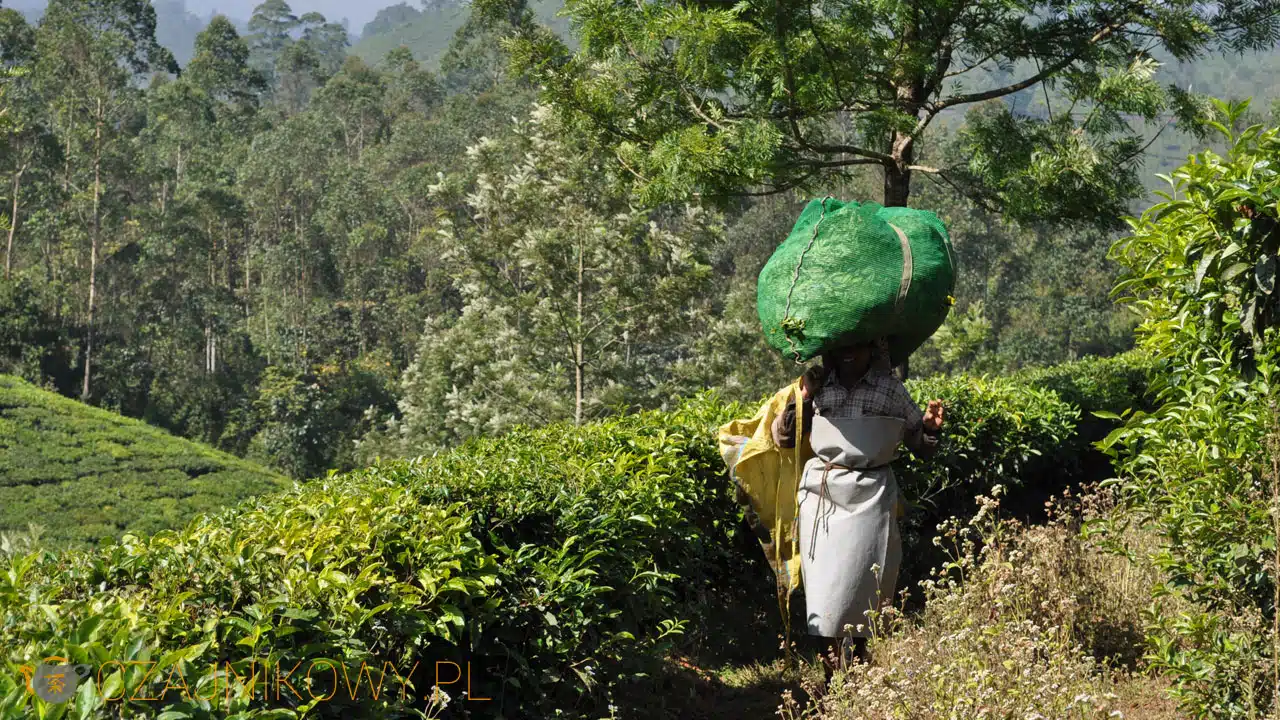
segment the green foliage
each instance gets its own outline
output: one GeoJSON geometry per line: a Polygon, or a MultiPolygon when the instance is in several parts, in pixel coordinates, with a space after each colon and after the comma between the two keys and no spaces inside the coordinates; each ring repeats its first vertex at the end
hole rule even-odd
{"type": "MultiPolygon", "coordinates": [[[[552,16],[560,5],[549,0],[516,12],[477,3],[475,17],[444,2],[426,6],[424,17],[456,13],[460,34],[437,45],[448,56],[438,73],[426,70],[407,47],[390,48],[378,63],[325,64],[325,53],[301,50],[298,82],[272,96],[264,77],[287,46],[340,40],[318,19],[271,1],[245,39],[226,18],[215,17],[196,40],[192,59],[179,78],[134,76],[120,87],[121,63],[67,64],[78,55],[62,50],[92,41],[109,50],[117,46],[119,24],[62,22],[56,12],[34,30],[15,12],[0,12],[0,46],[4,62],[32,69],[3,79],[11,133],[0,139],[0,212],[13,217],[0,234],[11,279],[42,291],[23,296],[5,332],[22,334],[37,325],[57,332],[55,370],[20,372],[80,396],[88,374],[88,401],[239,454],[277,448],[269,463],[311,475],[352,464],[347,458],[365,425],[359,414],[375,404],[382,422],[392,406],[381,391],[342,403],[340,421],[299,412],[264,435],[260,384],[268,367],[302,378],[320,365],[376,364],[407,382],[423,367],[431,398],[457,393],[447,408],[403,398],[422,411],[403,453],[450,445],[461,437],[564,416],[572,367],[553,370],[545,331],[534,344],[490,328],[509,328],[529,312],[489,283],[489,307],[462,297],[458,258],[445,258],[446,245],[484,248],[473,262],[528,260],[552,245],[544,232],[530,246],[500,245],[466,220],[469,202],[455,191],[519,167],[534,168],[539,196],[562,207],[592,203],[597,217],[652,218],[661,230],[613,265],[633,288],[663,288],[635,311],[601,326],[587,354],[613,341],[597,358],[585,358],[583,415],[593,418],[620,408],[669,407],[696,390],[715,386],[735,398],[754,398],[785,381],[795,371],[760,342],[755,305],[755,277],[799,213],[788,196],[762,197],[692,221],[674,207],[646,207],[603,185],[634,177],[615,163],[615,148],[593,148],[558,129],[550,135],[568,151],[525,158],[466,155],[475,146],[522,152],[530,142],[511,137],[529,113],[536,86],[511,74],[498,35],[552,16]],[[653,249],[673,246],[688,250],[670,273],[653,249]],[[544,181],[566,167],[575,167],[571,190],[544,181]],[[662,283],[697,267],[697,288],[662,283]],[[291,436],[328,449],[294,453],[302,445],[274,441],[291,436]],[[451,240],[438,235],[442,212],[456,225],[451,240]],[[94,87],[107,88],[99,117],[94,87]],[[433,343],[427,327],[454,343],[433,343]],[[650,312],[664,301],[677,312],[650,312]]],[[[1120,350],[1127,343],[1103,297],[1112,282],[1097,257],[1098,237],[1066,232],[1061,243],[1041,243],[1048,233],[1015,232],[966,205],[922,189],[915,198],[945,216],[960,256],[959,312],[979,298],[992,335],[973,357],[912,363],[913,373],[998,370],[1120,350]]],[[[504,217],[505,235],[567,227],[571,215],[531,203],[528,218],[504,217]]],[[[560,256],[542,254],[525,286],[565,288],[560,256]]],[[[868,198],[884,187],[878,171],[840,182],[841,197],[868,198]]],[[[131,28],[139,54],[151,47],[145,8],[122,0],[110,8],[140,10],[131,28]]],[[[37,332],[13,357],[55,340],[37,332]]],[[[72,2],[64,11],[89,12],[90,6],[72,2]]],[[[611,307],[597,303],[597,321],[611,307]]]]}
{"type": "Polygon", "coordinates": [[[1249,718],[1270,716],[1276,705],[1273,671],[1280,660],[1275,651],[1275,589],[1280,567],[1275,520],[1280,509],[1280,476],[1274,463],[1280,429],[1276,416],[1277,320],[1272,281],[1278,242],[1275,194],[1280,182],[1271,167],[1280,157],[1280,130],[1236,126],[1247,106],[1218,104],[1219,120],[1212,124],[1230,147],[1225,157],[1206,151],[1193,157],[1169,178],[1173,193],[1132,222],[1133,233],[1116,244],[1115,253],[1128,272],[1116,290],[1137,308],[1142,319],[1138,332],[1141,345],[1159,358],[1153,383],[1158,409],[1134,415],[1099,445],[1118,459],[1119,486],[1135,519],[1152,524],[1162,535],[1162,546],[1154,558],[1165,579],[1160,591],[1188,599],[1193,610],[1172,614],[1154,613],[1150,635],[1152,664],[1177,679],[1177,694],[1185,710],[1196,718],[1249,718]]]}
{"type": "Polygon", "coordinates": [[[0,373],[16,375],[38,385],[48,384],[67,389],[73,386],[72,368],[74,352],[71,347],[71,339],[64,334],[64,328],[46,311],[47,303],[42,295],[48,291],[23,278],[12,282],[0,282],[0,373]]]}
{"type": "Polygon", "coordinates": [[[1058,229],[1041,223],[1022,225],[1009,222],[926,184],[912,200],[914,206],[936,210],[946,223],[957,255],[958,276],[955,307],[944,332],[935,335],[911,360],[911,373],[922,375],[937,372],[1012,372],[1029,365],[1048,366],[1088,356],[1110,356],[1132,348],[1132,314],[1112,302],[1110,295],[1120,269],[1106,257],[1116,236],[1086,227],[1070,226],[1058,229]],[[990,324],[990,332],[980,331],[984,321],[990,324]],[[942,356],[943,349],[953,356],[951,361],[942,356]]]}
{"type": "Polygon", "coordinates": [[[1132,224],[1133,234],[1117,243],[1113,254],[1132,271],[1115,291],[1129,294],[1146,321],[1140,328],[1145,346],[1167,355],[1183,357],[1201,343],[1214,346],[1226,338],[1237,344],[1238,361],[1247,363],[1250,354],[1261,349],[1263,329],[1280,324],[1280,295],[1274,291],[1280,241],[1275,205],[1280,189],[1280,174],[1270,166],[1280,152],[1280,129],[1251,126],[1236,134],[1231,128],[1248,107],[1248,102],[1232,105],[1216,103],[1222,120],[1211,124],[1227,141],[1230,148],[1225,158],[1209,150],[1197,155],[1167,179],[1174,194],[1160,193],[1167,201],[1153,206],[1132,224]],[[1195,330],[1201,335],[1190,338],[1182,333],[1195,330]]]}
{"type": "MultiPolygon", "coordinates": [[[[618,4],[573,0],[566,6],[582,44],[573,54],[545,33],[519,33],[510,46],[518,67],[530,72],[565,116],[594,132],[632,172],[635,189],[646,201],[803,187],[817,190],[860,164],[883,170],[884,205],[906,205],[914,172],[937,178],[974,199],[1022,221],[1068,220],[1110,227],[1141,187],[1136,177],[1144,136],[1129,123],[1155,120],[1169,110],[1190,121],[1180,90],[1163,88],[1153,78],[1155,48],[1183,61],[1209,51],[1269,48],[1277,34],[1277,7],[1271,3],[1204,5],[1182,0],[1153,13],[1141,2],[1083,3],[1064,21],[1054,3],[950,2],[782,4],[760,0],[711,5],[683,0],[636,4],[618,4]],[[1005,104],[986,102],[1050,85],[1066,96],[1071,109],[1045,118],[1013,113],[1005,104]],[[921,163],[923,137],[968,108],[974,108],[953,129],[951,150],[921,163]]],[[[520,4],[517,0],[491,0],[476,4],[492,14],[520,4]]]]}
{"type": "MultiPolygon", "coordinates": [[[[0,594],[1,638],[11,665],[58,651],[97,663],[123,655],[181,662],[195,692],[209,697],[212,678],[202,684],[193,680],[215,663],[229,662],[243,675],[252,657],[290,668],[300,661],[327,658],[356,670],[362,661],[386,672],[386,696],[375,702],[365,692],[352,703],[340,679],[337,697],[314,705],[315,717],[398,717],[401,686],[383,663],[391,662],[402,677],[418,662],[410,698],[430,695],[436,661],[471,662],[471,684],[446,688],[496,700],[465,703],[480,718],[518,711],[524,717],[584,716],[588,708],[602,709],[614,684],[646,666],[685,627],[680,612],[710,585],[729,583],[746,558],[729,552],[735,515],[710,433],[722,410],[704,403],[664,416],[638,416],[576,430],[555,426],[477,442],[431,460],[391,465],[315,482],[144,541],[131,537],[101,552],[63,557],[13,556],[0,561],[12,574],[0,594]],[[30,615],[26,607],[70,592],[57,615],[30,615]]],[[[283,702],[217,699],[202,711],[268,717],[272,706],[302,708],[286,688],[283,702]]],[[[4,672],[0,717],[22,717],[35,701],[4,672]]],[[[128,704],[139,713],[202,712],[201,702],[183,703],[175,691],[162,702],[128,704]]],[[[74,709],[96,718],[116,709],[88,691],[74,709]]],[[[151,678],[146,695],[158,698],[161,687],[151,678]]],[[[143,677],[122,678],[131,690],[143,677]]],[[[309,690],[295,682],[305,701],[309,690]]]]}
{"type": "Polygon", "coordinates": [[[274,366],[267,368],[259,385],[252,415],[255,432],[248,448],[249,455],[265,463],[274,465],[298,480],[320,476],[330,469],[349,469],[354,466],[352,438],[363,435],[366,412],[374,415],[391,407],[390,378],[370,357],[360,362],[343,365],[319,365],[306,372],[294,372],[274,366]]]}
{"type": "Polygon", "coordinates": [[[284,487],[284,479],[253,464],[173,436],[145,424],[69,400],[8,376],[0,376],[0,530],[24,530],[31,522],[45,528],[43,536],[56,544],[84,545],[114,539],[127,532],[142,534],[185,525],[194,514],[216,510],[249,496],[284,487]]]}
{"type": "Polygon", "coordinates": [[[1159,591],[1191,601],[1192,610],[1156,615],[1151,620],[1149,662],[1177,679],[1177,695],[1185,710],[1197,718],[1266,718],[1276,701],[1272,695],[1274,592],[1276,579],[1274,514],[1277,506],[1272,492],[1278,480],[1270,462],[1277,448],[1268,446],[1267,435],[1278,430],[1265,398],[1274,397],[1275,368],[1274,349],[1259,359],[1256,378],[1247,381],[1232,368],[1230,347],[1204,348],[1199,361],[1181,370],[1178,384],[1164,385],[1157,398],[1164,404],[1152,414],[1135,413],[1128,425],[1101,443],[1120,459],[1121,489],[1137,519],[1151,521],[1163,536],[1162,546],[1153,559],[1164,577],[1159,591]]]}
{"type": "Polygon", "coordinates": [[[991,322],[983,315],[983,303],[979,300],[970,304],[963,314],[952,312],[938,330],[932,339],[942,361],[950,365],[971,363],[977,356],[983,345],[987,343],[991,334],[991,322]]]}
{"type": "Polygon", "coordinates": [[[904,547],[914,548],[917,560],[904,566],[904,582],[923,580],[928,570],[944,559],[929,541],[940,522],[972,512],[974,496],[991,494],[996,486],[1002,486],[1007,507],[1018,514],[1039,517],[1047,498],[1073,486],[1110,477],[1110,468],[1104,456],[1089,446],[1115,428],[1117,414],[1146,406],[1145,370],[1150,363],[1134,353],[1105,359],[1090,358],[1045,369],[1035,369],[1004,377],[936,376],[907,382],[907,388],[920,406],[933,399],[940,399],[947,410],[943,444],[930,460],[922,462],[908,455],[898,461],[898,482],[912,508],[902,523],[904,547]]]}
{"type": "Polygon", "coordinates": [[[1149,376],[1156,364],[1149,356],[1137,351],[1131,351],[1121,355],[1104,358],[1087,358],[1079,361],[1042,368],[1028,368],[1011,376],[1010,380],[1055,392],[1061,399],[1080,408],[1087,418],[1091,413],[1118,414],[1128,410],[1150,409],[1149,376]]]}
{"type": "Polygon", "coordinates": [[[680,349],[698,317],[712,275],[703,249],[718,242],[719,217],[694,207],[639,210],[615,190],[618,181],[604,158],[580,152],[540,107],[504,140],[485,140],[470,149],[464,169],[430,188],[442,211],[434,227],[439,261],[462,306],[460,313],[429,317],[414,363],[404,374],[399,417],[366,442],[374,451],[403,454],[449,446],[470,435],[501,432],[516,424],[541,424],[571,418],[576,422],[622,408],[654,407],[663,388],[656,377],[680,349]]]}
{"type": "MultiPolygon", "coordinates": [[[[0,642],[10,672],[0,673],[0,718],[18,718],[41,707],[16,681],[18,665],[55,654],[98,665],[113,660],[157,661],[152,673],[104,669],[102,686],[113,697],[162,697],[163,701],[105,702],[95,683],[67,709],[86,718],[123,712],[274,717],[272,711],[309,711],[316,717],[403,717],[433,691],[435,662],[471,662],[471,685],[443,685],[460,706],[459,690],[494,700],[465,702],[473,717],[601,717],[616,685],[647,670],[675,643],[718,641],[700,634],[717,590],[755,577],[737,535],[740,519],[712,436],[717,425],[754,409],[706,395],[671,411],[642,413],[576,427],[560,424],[469,441],[453,451],[313,481],[143,540],[133,536],[92,552],[57,555],[19,551],[0,556],[0,642]],[[384,683],[381,700],[364,690],[351,697],[353,679],[338,675],[335,697],[312,704],[331,689],[327,672],[311,687],[297,681],[254,697],[238,697],[242,680],[224,678],[215,693],[211,666],[248,676],[253,658],[304,675],[314,659],[346,664],[352,676],[364,661],[384,683]],[[177,682],[179,675],[202,700],[183,701],[177,682]],[[28,608],[57,600],[58,612],[30,613],[28,608]],[[400,677],[413,682],[403,703],[400,677]]],[[[997,483],[1020,486],[1042,481],[1046,468],[1068,452],[1078,411],[1046,390],[974,377],[912,382],[913,396],[943,397],[954,414],[947,443],[932,466],[906,461],[900,475],[909,498],[928,505],[955,497],[954,511],[997,483]]],[[[1084,363],[1058,377],[1103,377],[1106,368],[1084,363]]],[[[919,565],[922,536],[909,535],[906,556],[919,565]]],[[[769,580],[759,577],[759,592],[770,592],[769,580]]]]}
{"type": "Polygon", "coordinates": [[[266,78],[249,66],[250,51],[246,42],[240,38],[231,21],[224,16],[214,16],[207,27],[194,40],[194,55],[185,72],[187,79],[213,97],[220,100],[248,104],[256,102],[256,95],[266,88],[266,78]]]}

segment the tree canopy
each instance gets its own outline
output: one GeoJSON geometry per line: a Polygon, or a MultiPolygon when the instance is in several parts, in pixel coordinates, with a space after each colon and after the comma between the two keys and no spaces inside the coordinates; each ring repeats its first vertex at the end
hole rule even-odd
{"type": "MultiPolygon", "coordinates": [[[[1145,144],[1144,125],[1172,116],[1191,124],[1204,106],[1182,90],[1155,82],[1153,51],[1184,61],[1209,52],[1235,52],[1271,46],[1280,31],[1275,0],[1216,2],[1125,0],[910,0],[892,3],[845,0],[808,0],[804,2],[659,0],[644,3],[569,0],[566,11],[577,27],[581,45],[574,54],[548,33],[521,32],[511,42],[515,62],[545,86],[547,97],[570,118],[612,147],[642,197],[651,201],[814,188],[866,165],[882,171],[884,205],[907,205],[915,176],[924,175],[1015,219],[1085,221],[1113,226],[1141,185],[1137,174],[1145,144]],[[988,103],[1037,86],[1064,100],[1044,119],[1015,114],[1003,103],[988,103]],[[942,136],[933,157],[922,151],[927,133],[942,136]]],[[[507,13],[522,0],[486,0],[477,4],[492,15],[507,13]]]]}

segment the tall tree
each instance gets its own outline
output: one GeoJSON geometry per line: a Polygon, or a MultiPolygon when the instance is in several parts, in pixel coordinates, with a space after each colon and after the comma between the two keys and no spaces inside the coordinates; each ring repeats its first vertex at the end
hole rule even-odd
{"type": "Polygon", "coordinates": [[[208,26],[196,38],[194,55],[186,70],[185,77],[216,100],[243,106],[256,104],[258,97],[266,88],[266,79],[261,72],[250,66],[250,50],[245,40],[240,37],[231,21],[226,16],[218,15],[213,18],[208,26]]]}
{"type": "Polygon", "coordinates": [[[315,52],[319,60],[320,71],[326,78],[335,74],[342,67],[347,55],[347,49],[350,43],[347,31],[343,25],[327,21],[321,13],[312,12],[304,15],[299,19],[299,26],[302,31],[301,41],[309,44],[315,52]]]}
{"type": "MultiPolygon", "coordinates": [[[[1177,89],[1159,86],[1151,53],[1158,49],[1181,61],[1212,50],[1239,51],[1272,46],[1280,32],[1277,0],[1235,2],[1092,0],[1066,4],[1052,0],[911,0],[873,4],[864,0],[742,1],[667,0],[639,3],[569,0],[567,10],[579,29],[580,49],[572,55],[554,36],[520,27],[512,52],[565,115],[605,139],[646,199],[817,188],[861,165],[881,170],[885,205],[907,205],[914,176],[922,173],[1012,217],[1113,223],[1140,189],[1135,174],[1145,141],[1130,119],[1153,121],[1169,110],[1188,122],[1203,108],[1177,89]],[[987,103],[1020,93],[1052,90],[1065,99],[1045,117],[1014,115],[1004,103],[987,103]],[[930,159],[916,156],[924,134],[942,124],[959,125],[951,152],[930,159]]],[[[524,0],[478,0],[477,6],[500,21],[524,0]]]]}
{"type": "Polygon", "coordinates": [[[274,74],[276,66],[286,48],[293,43],[292,34],[299,22],[286,0],[264,0],[254,11],[248,24],[249,36],[249,45],[252,55],[252,66],[274,82],[274,74]]]}
{"type": "Polygon", "coordinates": [[[409,113],[424,114],[441,100],[443,93],[438,80],[431,72],[423,68],[413,57],[411,51],[403,46],[390,51],[381,64],[388,74],[388,112],[393,115],[409,113]]]}
{"type": "Polygon", "coordinates": [[[146,0],[52,0],[37,31],[38,59],[35,72],[45,94],[57,107],[58,128],[67,151],[64,183],[75,195],[87,228],[90,250],[86,311],[86,338],[84,348],[82,398],[90,398],[97,299],[97,274],[104,233],[103,198],[112,179],[112,168],[121,168],[114,155],[123,148],[125,129],[121,122],[136,101],[139,92],[133,81],[137,76],[154,71],[178,72],[171,54],[155,41],[155,11],[146,0]]]}
{"type": "Polygon", "coordinates": [[[4,275],[6,281],[12,277],[16,240],[23,217],[23,190],[30,173],[39,173],[56,152],[48,130],[44,103],[35,88],[30,71],[36,60],[34,30],[16,10],[0,9],[0,60],[8,74],[3,79],[3,133],[0,140],[6,162],[9,213],[6,233],[4,275]]]}

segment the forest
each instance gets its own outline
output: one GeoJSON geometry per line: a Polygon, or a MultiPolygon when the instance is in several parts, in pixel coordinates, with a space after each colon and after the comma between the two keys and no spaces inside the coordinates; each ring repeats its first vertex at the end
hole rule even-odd
{"type": "MultiPolygon", "coordinates": [[[[424,450],[519,424],[597,417],[616,410],[660,407],[707,386],[753,397],[786,379],[788,372],[754,336],[754,277],[797,213],[803,198],[789,193],[699,207],[633,207],[603,151],[584,158],[549,145],[533,81],[512,72],[496,41],[505,30],[476,21],[459,30],[434,73],[400,50],[372,66],[348,54],[342,30],[318,16],[295,17],[283,2],[260,5],[244,38],[227,21],[215,21],[198,36],[193,57],[180,71],[167,49],[154,43],[154,18],[142,8],[124,10],[55,5],[35,28],[13,10],[4,15],[5,54],[15,73],[7,82],[4,322],[2,371],[305,478],[332,468],[347,469],[407,441],[424,450]],[[560,310],[576,294],[575,279],[557,274],[551,246],[514,248],[497,232],[441,223],[509,199],[535,206],[501,231],[511,237],[556,218],[567,229],[565,208],[591,209],[573,222],[594,222],[625,210],[607,232],[620,233],[656,220],[660,230],[627,257],[603,237],[585,249],[601,282],[590,285],[581,332],[561,333],[552,317],[536,318],[533,342],[513,338],[516,304],[549,302],[560,310]],[[487,198],[466,190],[520,157],[531,172],[555,164],[565,184],[497,187],[487,198]],[[492,262],[532,263],[528,284],[514,286],[483,269],[492,262]],[[85,36],[78,13],[99,13],[126,38],[85,36]],[[619,295],[660,282],[666,287],[632,306],[619,295]],[[89,43],[95,53],[71,63],[64,49],[89,43]]],[[[1106,262],[1106,229],[1011,227],[983,209],[925,184],[918,201],[947,215],[963,271],[955,323],[916,363],[920,372],[975,368],[997,372],[1128,348],[1132,323],[1107,297],[1116,273],[1106,262]]],[[[874,178],[854,173],[838,179],[839,195],[875,197],[874,178]]]]}
{"type": "Polygon", "coordinates": [[[1280,57],[1280,3],[1012,3],[990,0],[765,2],[437,0],[386,7],[356,35],[344,21],[265,0],[247,18],[201,17],[178,0],[54,0],[0,14],[0,717],[807,717],[1274,717],[1280,696],[1280,429],[1274,393],[1280,120],[1270,69],[1280,57]],[[745,528],[713,434],[803,371],[765,344],[756,311],[757,276],[809,200],[826,196],[933,210],[947,225],[959,270],[945,325],[901,368],[915,400],[941,398],[949,409],[946,443],[932,464],[903,461],[906,598],[883,616],[869,663],[822,697],[810,662],[793,664],[758,544],[745,528]],[[213,664],[244,674],[253,655],[285,661],[337,656],[350,663],[474,663],[488,673],[471,694],[503,698],[499,705],[463,702],[454,684],[414,675],[412,699],[217,697],[225,673],[200,677],[194,698],[123,664],[62,705],[33,697],[21,680],[37,657],[85,663],[145,661],[182,674],[213,664]],[[162,702],[114,697],[150,686],[162,702]]]}

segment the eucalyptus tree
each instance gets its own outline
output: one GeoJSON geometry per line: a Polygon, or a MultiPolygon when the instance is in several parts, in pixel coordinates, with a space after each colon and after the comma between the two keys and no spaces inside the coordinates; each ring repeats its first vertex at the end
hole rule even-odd
{"type": "Polygon", "coordinates": [[[301,41],[310,45],[318,56],[321,73],[326,77],[334,75],[342,68],[347,56],[347,49],[350,43],[346,28],[340,24],[327,21],[323,14],[311,11],[299,18],[298,26],[301,31],[301,41]]]}
{"type": "Polygon", "coordinates": [[[4,168],[9,180],[3,185],[9,190],[5,248],[4,279],[10,280],[14,266],[15,244],[25,211],[23,191],[32,176],[42,176],[50,163],[56,159],[57,149],[48,127],[46,105],[34,84],[31,71],[36,59],[35,31],[18,11],[3,8],[0,12],[0,58],[5,74],[2,79],[3,105],[2,116],[3,132],[0,136],[0,148],[6,161],[4,168]]]}
{"type": "Polygon", "coordinates": [[[293,41],[293,32],[298,25],[299,19],[285,0],[264,0],[254,11],[248,24],[252,66],[267,77],[274,86],[276,66],[284,51],[293,41]]]}
{"type": "Polygon", "coordinates": [[[115,198],[113,183],[128,171],[128,127],[124,120],[136,111],[141,92],[135,79],[157,71],[175,73],[179,70],[171,54],[155,41],[155,9],[145,0],[51,0],[36,33],[37,55],[35,70],[38,86],[54,108],[54,124],[65,151],[63,181],[88,237],[90,254],[85,311],[87,333],[84,346],[82,396],[88,399],[91,388],[98,268],[104,237],[104,225],[122,222],[121,214],[103,206],[115,198]]]}
{"type": "Polygon", "coordinates": [[[195,43],[195,53],[184,74],[187,79],[218,101],[240,107],[255,107],[266,88],[266,77],[250,63],[251,52],[248,43],[240,36],[232,22],[225,16],[217,14],[197,37],[195,43]]]}

